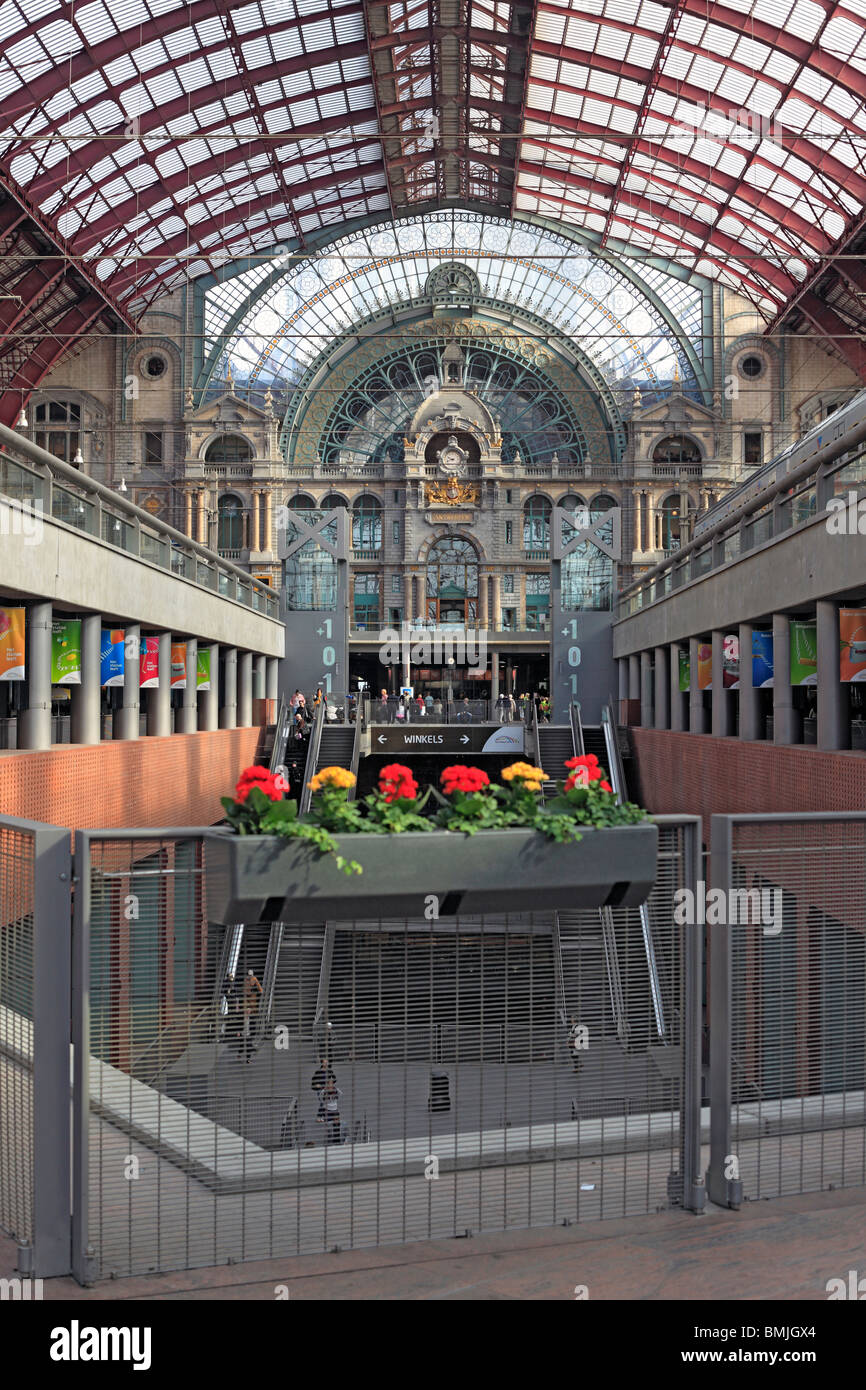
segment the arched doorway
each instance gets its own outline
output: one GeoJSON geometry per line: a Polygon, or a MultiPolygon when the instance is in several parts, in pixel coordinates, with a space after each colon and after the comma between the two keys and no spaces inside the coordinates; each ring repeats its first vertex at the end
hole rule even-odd
{"type": "Polygon", "coordinates": [[[475,627],[477,618],[478,586],[478,559],[476,551],[469,541],[459,537],[446,537],[435,542],[428,554],[426,576],[427,619],[437,626],[452,628],[475,627]]]}

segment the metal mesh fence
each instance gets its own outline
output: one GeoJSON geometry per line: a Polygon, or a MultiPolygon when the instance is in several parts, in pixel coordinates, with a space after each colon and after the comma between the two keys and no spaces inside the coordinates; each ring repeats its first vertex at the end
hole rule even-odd
{"type": "Polygon", "coordinates": [[[124,839],[114,831],[89,837],[90,993],[89,1219],[85,1228],[98,1275],[123,1274],[643,1213],[681,1201],[684,1048],[681,929],[672,925],[671,896],[687,875],[686,826],[670,823],[661,826],[659,876],[646,916],[634,910],[441,919],[409,919],[229,927],[208,925],[203,841],[190,831],[124,839]]]}
{"type": "Polygon", "coordinates": [[[732,820],[727,891],[730,941],[730,1052],[731,1152],[736,1158],[744,1198],[757,1199],[866,1183],[866,1115],[864,1111],[864,1072],[866,1049],[866,817],[803,817],[732,820]]]}
{"type": "Polygon", "coordinates": [[[33,1097],[34,878],[35,852],[33,835],[0,822],[0,1226],[24,1246],[33,1241],[34,1144],[33,1097]]]}

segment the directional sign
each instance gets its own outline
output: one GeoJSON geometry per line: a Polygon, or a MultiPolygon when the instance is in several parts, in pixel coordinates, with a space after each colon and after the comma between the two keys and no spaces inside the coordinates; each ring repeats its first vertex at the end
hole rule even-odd
{"type": "Polygon", "coordinates": [[[493,728],[489,725],[441,725],[422,729],[413,727],[401,728],[373,725],[371,739],[371,752],[387,754],[402,753],[446,754],[470,753],[520,754],[524,752],[524,725],[516,723],[493,728]]]}

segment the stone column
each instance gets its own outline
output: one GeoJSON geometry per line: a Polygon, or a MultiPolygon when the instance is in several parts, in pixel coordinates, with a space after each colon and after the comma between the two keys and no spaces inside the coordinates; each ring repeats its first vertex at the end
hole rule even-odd
{"type": "Polygon", "coordinates": [[[478,619],[478,626],[482,629],[486,629],[488,625],[488,573],[482,569],[479,574],[478,619]]]}
{"type": "Polygon", "coordinates": [[[140,686],[140,647],[141,637],[139,624],[128,624],[125,629],[124,640],[125,649],[124,662],[123,705],[115,717],[118,722],[117,737],[123,740],[133,740],[139,738],[140,686]]]}
{"type": "Polygon", "coordinates": [[[193,528],[193,496],[192,491],[188,489],[185,495],[185,522],[184,529],[186,534],[192,539],[194,535],[193,528]]]}
{"type": "Polygon", "coordinates": [[[502,623],[502,598],[501,577],[499,573],[493,574],[493,612],[491,616],[490,626],[492,631],[500,631],[502,623]]]}
{"type": "Polygon", "coordinates": [[[224,656],[224,678],[222,694],[222,705],[219,722],[222,729],[233,729],[238,727],[238,711],[237,707],[238,695],[238,655],[235,647],[225,649],[224,656]]]}
{"type": "Polygon", "coordinates": [[[689,732],[694,733],[706,733],[706,722],[703,701],[703,692],[699,689],[698,680],[698,654],[701,643],[699,638],[694,637],[689,640],[690,674],[689,709],[689,732]]]}
{"type": "Polygon", "coordinates": [[[817,635],[817,733],[818,747],[826,751],[849,748],[850,744],[850,713],[848,684],[840,680],[839,616],[836,603],[831,600],[819,600],[816,605],[817,635]]]}
{"type": "Polygon", "coordinates": [[[264,493],[264,533],[262,550],[273,553],[275,548],[273,544],[272,533],[273,525],[272,502],[272,495],[269,487],[264,493]]]}
{"type": "Polygon", "coordinates": [[[793,693],[790,681],[790,623],[786,614],[773,614],[773,699],[774,743],[778,745],[789,745],[799,741],[798,717],[793,702],[793,693]]]}
{"type": "Polygon", "coordinates": [[[219,648],[217,644],[209,645],[210,659],[210,688],[202,692],[201,696],[200,717],[199,723],[202,730],[210,731],[215,730],[219,727],[219,648]]]}
{"type": "Polygon", "coordinates": [[[640,689],[641,711],[641,728],[653,728],[653,677],[651,661],[651,655],[649,651],[641,651],[640,656],[640,689]]]}
{"type": "Polygon", "coordinates": [[[277,658],[267,658],[266,697],[270,700],[277,700],[279,696],[278,677],[279,679],[279,662],[277,658]]]}
{"type": "Polygon", "coordinates": [[[36,603],[29,606],[27,613],[26,640],[26,668],[28,687],[28,708],[19,715],[17,743],[18,749],[44,749],[51,746],[51,681],[52,607],[51,603],[36,603]]]}
{"type": "Polygon", "coordinates": [[[158,633],[158,686],[147,690],[147,731],[149,736],[168,736],[171,732],[171,707],[170,694],[172,633],[168,632],[158,633]]]}
{"type": "Polygon", "coordinates": [[[491,652],[491,701],[494,702],[498,699],[500,693],[499,684],[499,653],[496,649],[491,652]]]}
{"type": "Polygon", "coordinates": [[[404,576],[405,607],[404,620],[411,624],[416,616],[413,610],[413,586],[411,573],[407,571],[404,576]]]}
{"type": "Polygon", "coordinates": [[[252,532],[250,549],[257,552],[260,550],[261,511],[260,508],[261,500],[259,491],[253,491],[252,496],[252,532]]]}
{"type": "Polygon", "coordinates": [[[237,719],[238,727],[244,728],[252,726],[252,652],[242,652],[239,657],[238,664],[238,682],[237,719]]]}
{"type": "Polygon", "coordinates": [[[101,740],[101,614],[87,614],[81,621],[82,660],[81,685],[72,689],[71,739],[74,744],[98,744],[101,740]]]}
{"type": "Polygon", "coordinates": [[[670,685],[668,669],[668,649],[663,646],[656,646],[654,656],[654,668],[655,672],[654,687],[654,707],[655,729],[664,729],[670,728],[670,685]]]}
{"type": "Polygon", "coordinates": [[[197,639],[188,638],[186,642],[186,682],[182,694],[182,705],[178,717],[177,731],[183,733],[195,733],[198,727],[198,698],[196,681],[198,644],[197,639]]]}
{"type": "Polygon", "coordinates": [[[207,545],[208,541],[207,530],[206,492],[203,488],[198,494],[198,522],[197,539],[200,545],[207,545]]]}
{"type": "Polygon", "coordinates": [[[724,686],[724,632],[720,630],[713,630],[711,639],[712,645],[712,697],[711,730],[714,737],[729,737],[731,729],[729,695],[724,686]]]}
{"type": "Polygon", "coordinates": [[[618,699],[620,702],[627,701],[628,697],[628,658],[617,658],[618,680],[618,699]]]}
{"type": "Polygon", "coordinates": [[[751,624],[741,623],[738,630],[740,663],[739,668],[739,736],[741,740],[755,741],[763,738],[763,731],[759,728],[760,706],[759,692],[752,684],[752,646],[753,628],[751,624]]]}

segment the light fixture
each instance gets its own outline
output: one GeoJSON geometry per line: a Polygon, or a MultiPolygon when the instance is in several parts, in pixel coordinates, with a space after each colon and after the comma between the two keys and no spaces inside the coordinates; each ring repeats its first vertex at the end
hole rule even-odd
{"type": "Polygon", "coordinates": [[[20,429],[24,429],[28,428],[28,421],[26,413],[22,404],[20,413],[16,423],[16,428],[20,429]]]}
{"type": "Polygon", "coordinates": [[[122,476],[119,486],[118,491],[125,494],[128,489],[124,478],[122,476]]]}
{"type": "Polygon", "coordinates": [[[77,449],[72,462],[76,465],[84,464],[84,459],[80,445],[77,449]]]}

